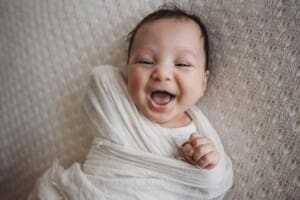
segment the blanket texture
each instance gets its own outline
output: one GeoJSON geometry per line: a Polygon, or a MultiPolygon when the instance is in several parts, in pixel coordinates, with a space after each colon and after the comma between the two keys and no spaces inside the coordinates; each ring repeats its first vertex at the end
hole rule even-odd
{"type": "Polygon", "coordinates": [[[196,167],[176,158],[180,155],[180,149],[168,131],[145,117],[136,107],[130,99],[125,81],[120,70],[112,66],[106,66],[96,67],[93,71],[89,87],[83,105],[83,110],[86,115],[86,122],[91,132],[94,136],[94,142],[85,162],[82,171],[78,164],[74,164],[70,169],[64,170],[57,162],[45,173],[37,183],[35,188],[29,199],[59,199],[63,197],[67,199],[123,199],[154,199],[221,199],[233,183],[233,174],[231,161],[225,152],[217,133],[203,114],[197,107],[192,107],[188,112],[197,128],[197,131],[209,137],[214,143],[221,154],[221,158],[217,166],[211,170],[207,170],[196,167]]]}

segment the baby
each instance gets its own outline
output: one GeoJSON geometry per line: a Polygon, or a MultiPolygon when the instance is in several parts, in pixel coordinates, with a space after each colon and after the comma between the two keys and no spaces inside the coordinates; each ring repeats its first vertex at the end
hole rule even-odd
{"type": "Polygon", "coordinates": [[[231,160],[224,151],[218,135],[207,119],[195,104],[204,95],[209,74],[208,65],[208,37],[204,26],[198,17],[188,14],[180,9],[161,9],[152,13],[143,19],[129,35],[129,43],[127,65],[125,74],[121,73],[120,69],[109,65],[94,68],[89,86],[83,104],[83,110],[86,115],[88,129],[94,136],[93,144],[85,162],[82,166],[75,162],[69,169],[65,169],[56,162],[38,181],[29,199],[110,199],[115,200],[148,199],[152,200],[161,199],[222,199],[228,189],[232,186],[233,176],[231,160]]]}
{"type": "MultiPolygon", "coordinates": [[[[141,21],[129,35],[129,42],[127,67],[128,85],[128,90],[131,97],[138,109],[146,116],[163,127],[179,128],[190,126],[193,122],[191,118],[186,111],[198,101],[204,94],[206,87],[209,74],[208,65],[208,38],[206,30],[203,24],[197,16],[188,14],[178,9],[173,10],[160,10],[149,15],[141,21]]],[[[186,140],[182,146],[182,151],[185,159],[192,164],[200,166],[205,169],[211,169],[215,167],[220,159],[220,154],[211,140],[207,137],[198,133],[188,133],[192,135],[186,140]]]]}

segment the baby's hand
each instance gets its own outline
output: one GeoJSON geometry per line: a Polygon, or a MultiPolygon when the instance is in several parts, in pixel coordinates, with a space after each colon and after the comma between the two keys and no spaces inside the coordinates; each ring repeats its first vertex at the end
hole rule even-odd
{"type": "Polygon", "coordinates": [[[182,150],[185,160],[194,165],[199,165],[201,168],[206,169],[211,169],[215,167],[219,161],[220,159],[220,154],[211,140],[207,137],[200,134],[194,133],[190,136],[189,140],[182,145],[182,150]]]}

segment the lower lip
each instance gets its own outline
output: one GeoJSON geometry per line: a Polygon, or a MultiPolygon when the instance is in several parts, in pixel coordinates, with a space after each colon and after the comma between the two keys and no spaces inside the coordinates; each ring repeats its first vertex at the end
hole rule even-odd
{"type": "Polygon", "coordinates": [[[159,112],[165,111],[170,108],[170,107],[173,103],[175,98],[172,98],[169,103],[165,104],[166,105],[161,105],[157,104],[152,100],[151,96],[148,96],[148,104],[151,109],[159,112]]]}

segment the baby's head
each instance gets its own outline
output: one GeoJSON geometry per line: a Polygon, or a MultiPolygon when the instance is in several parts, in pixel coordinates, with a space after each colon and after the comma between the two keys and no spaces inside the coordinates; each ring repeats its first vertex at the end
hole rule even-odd
{"type": "Polygon", "coordinates": [[[172,9],[161,9],[150,14],[143,19],[128,36],[129,41],[127,67],[127,82],[129,94],[137,107],[143,114],[151,120],[165,127],[179,127],[189,124],[191,119],[186,112],[193,105],[203,96],[205,91],[209,73],[208,66],[208,38],[206,30],[203,24],[197,16],[188,14],[177,8],[172,9]]]}

